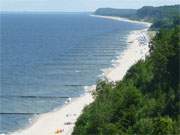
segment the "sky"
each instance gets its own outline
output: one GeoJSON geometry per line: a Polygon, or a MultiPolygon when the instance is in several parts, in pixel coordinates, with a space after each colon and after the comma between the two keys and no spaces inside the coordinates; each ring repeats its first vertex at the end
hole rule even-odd
{"type": "Polygon", "coordinates": [[[180,4],[180,0],[0,0],[0,10],[3,11],[55,11],[72,12],[91,11],[93,11],[101,7],[124,8],[130,8],[137,9],[142,7],[143,6],[156,6],[167,5],[180,4]]]}

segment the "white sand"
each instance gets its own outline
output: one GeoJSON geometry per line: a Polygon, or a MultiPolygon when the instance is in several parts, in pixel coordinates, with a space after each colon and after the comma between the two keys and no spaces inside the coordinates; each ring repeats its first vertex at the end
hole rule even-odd
{"type": "MultiPolygon", "coordinates": [[[[90,92],[87,91],[84,95],[78,98],[74,99],[69,103],[65,105],[61,108],[53,112],[48,113],[40,115],[40,116],[32,125],[25,129],[24,129],[11,134],[14,135],[69,135],[71,134],[73,130],[74,124],[78,117],[82,112],[83,108],[94,101],[90,92]],[[54,133],[59,130],[63,129],[63,133],[57,133],[59,134],[54,133]],[[65,125],[68,121],[70,125],[65,125]]],[[[104,76],[110,81],[116,81],[121,80],[126,73],[129,68],[139,60],[145,58],[145,55],[147,55],[149,50],[148,45],[147,29],[136,31],[131,32],[128,38],[128,49],[125,50],[118,58],[113,64],[113,68],[105,69],[104,72],[104,76]],[[143,46],[139,41],[140,37],[141,38],[145,36],[147,40],[147,42],[146,40],[143,46]]],[[[102,17],[108,19],[118,20],[122,21],[126,21],[134,23],[141,23],[146,24],[148,28],[151,25],[148,23],[133,21],[116,17],[112,17],[96,16],[94,17],[102,17]]],[[[86,88],[90,91],[92,91],[96,87],[95,85],[88,88],[86,88]]]]}
{"type": "Polygon", "coordinates": [[[149,38],[147,36],[147,29],[143,29],[145,30],[140,30],[131,32],[128,38],[128,49],[127,49],[122,53],[121,54],[114,63],[112,68],[106,69],[104,70],[104,74],[106,78],[110,81],[117,81],[123,79],[124,76],[129,68],[136,63],[141,59],[145,59],[145,56],[149,54],[149,50],[148,43],[149,42],[144,42],[144,44],[140,44],[139,39],[141,36],[145,36],[147,40],[148,41],[149,41],[149,38]]]}
{"type": "MultiPolygon", "coordinates": [[[[54,112],[52,112],[40,115],[40,117],[29,127],[21,131],[17,131],[16,133],[13,133],[13,135],[68,135],[72,133],[74,125],[75,122],[82,111],[84,107],[93,101],[93,99],[90,93],[84,93],[86,94],[76,99],[72,100],[73,101],[65,105],[60,109],[54,112]],[[64,130],[63,133],[56,134],[55,132],[59,129],[59,130],[63,129],[64,130]],[[70,122],[73,124],[69,125],[65,125],[66,122],[70,122]],[[67,115],[69,116],[66,116],[67,115]]],[[[93,86],[93,90],[95,87],[96,86],[93,86]]]]}
{"type": "Polygon", "coordinates": [[[91,15],[92,17],[96,17],[101,18],[114,20],[121,21],[123,21],[131,23],[143,24],[147,26],[148,27],[150,27],[152,24],[148,22],[139,21],[127,19],[127,18],[120,17],[112,16],[107,16],[95,15],[91,15]]]}

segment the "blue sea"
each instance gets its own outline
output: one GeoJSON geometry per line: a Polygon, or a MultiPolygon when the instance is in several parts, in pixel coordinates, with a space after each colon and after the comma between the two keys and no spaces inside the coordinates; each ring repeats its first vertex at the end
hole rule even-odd
{"type": "Polygon", "coordinates": [[[39,114],[51,111],[58,107],[62,106],[68,97],[77,97],[84,93],[85,86],[90,86],[96,83],[102,73],[102,69],[111,67],[112,61],[127,48],[127,36],[131,31],[146,28],[144,25],[93,17],[86,13],[1,13],[0,18],[1,23],[0,28],[1,33],[0,36],[0,76],[1,74],[0,83],[0,133],[5,133],[12,132],[27,126],[32,118],[38,116],[39,114]]]}

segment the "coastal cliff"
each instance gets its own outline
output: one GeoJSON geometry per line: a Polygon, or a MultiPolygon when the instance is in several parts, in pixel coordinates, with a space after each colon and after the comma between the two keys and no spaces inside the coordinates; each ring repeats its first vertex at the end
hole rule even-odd
{"type": "Polygon", "coordinates": [[[161,28],[172,28],[174,24],[178,25],[179,24],[180,16],[179,12],[180,10],[180,5],[174,5],[172,6],[161,6],[159,7],[145,6],[141,8],[136,10],[137,9],[121,9],[105,8],[101,8],[97,9],[94,13],[95,15],[112,16],[123,17],[135,20],[139,20],[151,22],[154,24],[151,27],[151,29],[155,30],[159,30],[161,28]]]}
{"type": "MultiPolygon", "coordinates": [[[[153,22],[152,28],[156,28],[157,32],[156,36],[150,41],[150,55],[147,56],[145,60],[141,60],[129,69],[122,81],[117,81],[115,84],[106,80],[98,82],[94,95],[95,101],[84,109],[83,114],[79,118],[74,129],[73,135],[91,135],[124,134],[131,135],[129,134],[152,135],[168,135],[172,134],[175,135],[179,134],[179,112],[180,104],[179,95],[180,91],[179,70],[179,61],[180,43],[179,39],[180,33],[180,26],[177,20],[179,16],[178,13],[177,6],[168,6],[156,8],[162,11],[166,11],[169,15],[162,15],[162,17],[167,19],[160,21],[152,14],[152,18],[146,14],[141,17],[150,21],[153,22]],[[171,13],[178,15],[176,16],[172,15],[171,13]],[[168,21],[164,20],[168,19],[168,21]]],[[[152,9],[146,7],[138,10],[148,14],[145,9],[152,9]]],[[[107,15],[97,12],[96,10],[95,14],[102,15],[107,15]]]]}

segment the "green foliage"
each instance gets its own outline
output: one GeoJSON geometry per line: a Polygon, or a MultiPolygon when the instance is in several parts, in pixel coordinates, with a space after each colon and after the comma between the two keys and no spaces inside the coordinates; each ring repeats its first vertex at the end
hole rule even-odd
{"type": "MultiPolygon", "coordinates": [[[[147,89],[145,88],[150,87],[152,87],[149,84],[150,80],[151,81],[153,77],[153,71],[152,62],[149,60],[145,60],[147,61],[140,61],[128,71],[124,79],[124,80],[129,81],[131,80],[134,84],[137,87],[142,89],[142,91],[146,91],[147,89]]],[[[148,57],[147,59],[149,59],[148,57]]]]}
{"type": "Polygon", "coordinates": [[[180,133],[179,129],[180,119],[180,90],[179,69],[180,35],[180,26],[174,26],[173,28],[169,29],[160,30],[152,42],[151,53],[149,57],[147,57],[145,61],[140,61],[132,67],[129,70],[123,80],[114,84],[107,81],[98,81],[96,92],[94,94],[95,101],[84,109],[84,112],[79,118],[74,129],[73,135],[142,135],[177,135],[180,133]]]}
{"type": "Polygon", "coordinates": [[[171,118],[167,117],[157,117],[159,118],[155,118],[153,121],[153,130],[154,128],[153,133],[155,135],[168,135],[173,134],[173,122],[171,118]]]}
{"type": "Polygon", "coordinates": [[[135,132],[139,135],[153,135],[153,123],[152,119],[148,118],[140,118],[142,119],[138,120],[134,126],[134,128],[135,132]]]}
{"type": "Polygon", "coordinates": [[[172,6],[164,6],[158,7],[146,6],[138,10],[137,13],[138,17],[146,19],[159,20],[161,17],[161,19],[172,18],[178,16],[179,16],[179,11],[180,5],[176,5],[172,6]]]}
{"type": "Polygon", "coordinates": [[[133,16],[136,14],[137,10],[135,9],[120,9],[106,8],[100,8],[96,10],[94,14],[100,15],[111,16],[128,17],[133,16]]]}
{"type": "Polygon", "coordinates": [[[174,5],[172,6],[163,6],[159,7],[145,6],[137,10],[133,9],[122,9],[104,8],[100,8],[96,10],[94,14],[100,15],[111,16],[125,17],[128,18],[133,19],[146,21],[153,22],[153,24],[151,27],[152,30],[159,30],[160,28],[164,28],[169,29],[174,27],[175,26],[180,25],[180,5],[174,5]]]}

